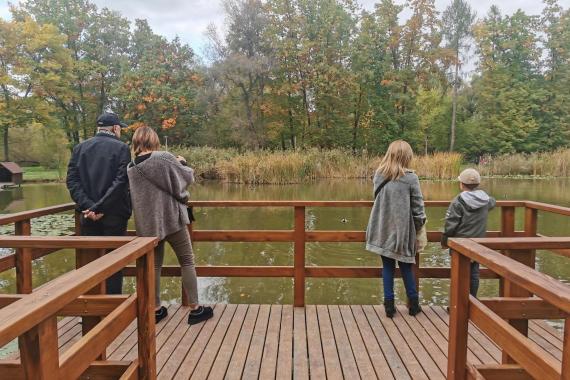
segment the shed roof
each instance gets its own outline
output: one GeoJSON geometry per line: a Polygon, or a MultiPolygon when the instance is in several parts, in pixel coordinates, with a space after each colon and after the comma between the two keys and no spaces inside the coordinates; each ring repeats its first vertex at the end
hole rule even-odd
{"type": "Polygon", "coordinates": [[[21,167],[17,164],[13,162],[0,162],[0,165],[8,170],[13,174],[19,174],[23,173],[23,171],[21,167]]]}

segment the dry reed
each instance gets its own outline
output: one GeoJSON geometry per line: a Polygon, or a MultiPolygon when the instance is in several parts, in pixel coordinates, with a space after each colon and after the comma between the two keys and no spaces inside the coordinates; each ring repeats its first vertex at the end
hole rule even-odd
{"type": "MultiPolygon", "coordinates": [[[[234,183],[257,184],[283,184],[300,183],[327,178],[338,178],[343,179],[371,177],[378,165],[380,157],[363,154],[356,155],[344,150],[322,150],[313,149],[298,151],[260,151],[240,153],[236,150],[230,149],[216,149],[207,147],[187,148],[173,148],[176,153],[184,156],[190,165],[194,167],[198,176],[210,179],[219,179],[234,183]]],[[[420,177],[434,179],[449,179],[456,178],[461,166],[462,156],[456,153],[436,153],[432,155],[416,157],[412,165],[420,177]]]]}

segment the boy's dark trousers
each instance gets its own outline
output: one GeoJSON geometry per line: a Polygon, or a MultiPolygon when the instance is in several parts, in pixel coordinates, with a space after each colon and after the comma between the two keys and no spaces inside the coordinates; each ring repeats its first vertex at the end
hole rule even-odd
{"type": "MultiPolygon", "coordinates": [[[[81,217],[81,236],[125,236],[127,233],[127,226],[128,220],[121,217],[110,215],[109,216],[105,215],[100,220],[95,221],[81,217]]],[[[106,281],[106,294],[122,294],[123,275],[122,270],[110,276],[106,281]]]]}

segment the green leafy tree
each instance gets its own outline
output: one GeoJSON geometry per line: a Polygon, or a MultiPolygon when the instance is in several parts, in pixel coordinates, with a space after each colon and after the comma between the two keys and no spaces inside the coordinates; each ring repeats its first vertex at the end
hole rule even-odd
{"type": "Polygon", "coordinates": [[[71,58],[69,52],[64,46],[64,37],[60,35],[57,29],[51,25],[40,25],[28,18],[22,21],[15,21],[7,22],[0,19],[0,87],[2,94],[0,101],[0,127],[3,133],[4,160],[9,162],[9,129],[23,127],[35,122],[44,124],[52,122],[53,110],[52,104],[49,100],[54,97],[65,97],[68,93],[66,84],[71,78],[71,58]]]}

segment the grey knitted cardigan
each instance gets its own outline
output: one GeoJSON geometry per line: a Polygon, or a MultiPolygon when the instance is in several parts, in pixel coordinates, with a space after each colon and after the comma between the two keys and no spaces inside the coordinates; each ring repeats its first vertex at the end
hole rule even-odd
{"type": "MultiPolygon", "coordinates": [[[[407,171],[405,175],[396,180],[388,182],[380,192],[374,203],[369,220],[366,233],[366,249],[383,256],[407,263],[415,263],[416,241],[416,232],[420,230],[426,220],[423,197],[421,191],[418,176],[411,171],[407,171]]],[[[374,177],[374,190],[384,181],[383,176],[377,172],[374,177]]]]}
{"type": "Polygon", "coordinates": [[[193,169],[180,164],[170,152],[154,151],[149,158],[137,165],[144,175],[143,177],[131,162],[127,170],[136,228],[138,236],[147,236],[157,237],[161,240],[167,236],[186,227],[189,223],[187,207],[178,201],[171,195],[153,185],[144,176],[159,184],[162,188],[181,198],[187,198],[189,194],[186,188],[194,182],[193,169]]]}

